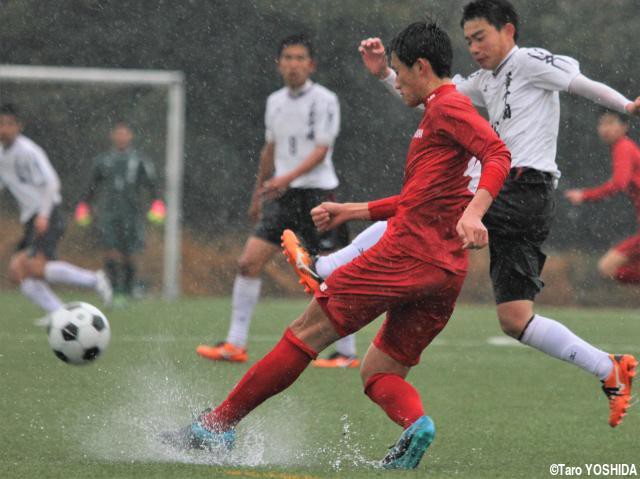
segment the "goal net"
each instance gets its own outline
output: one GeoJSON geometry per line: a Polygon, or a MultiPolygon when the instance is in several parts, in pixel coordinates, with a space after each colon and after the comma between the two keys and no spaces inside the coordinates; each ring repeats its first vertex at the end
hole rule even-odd
{"type": "Polygon", "coordinates": [[[154,287],[161,288],[163,297],[170,300],[180,296],[181,209],[185,112],[185,88],[183,72],[170,71],[34,66],[0,65],[0,102],[17,103],[25,122],[25,133],[44,148],[62,180],[63,208],[70,212],[87,184],[95,156],[109,148],[109,130],[115,121],[124,120],[131,124],[136,136],[133,144],[155,163],[160,181],[164,181],[163,195],[167,205],[167,214],[162,242],[161,265],[140,264],[140,271],[161,271],[161,278],[148,278],[154,287]]]}

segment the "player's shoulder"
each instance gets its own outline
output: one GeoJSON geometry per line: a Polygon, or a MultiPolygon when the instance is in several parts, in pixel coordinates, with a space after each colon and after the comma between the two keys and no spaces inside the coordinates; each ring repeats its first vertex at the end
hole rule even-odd
{"type": "Polygon", "coordinates": [[[271,93],[267,98],[267,105],[284,100],[287,96],[287,87],[283,87],[271,93]]]}
{"type": "Polygon", "coordinates": [[[337,94],[328,88],[318,83],[313,83],[312,88],[312,94],[318,97],[323,98],[330,100],[337,100],[337,94]]]}
{"type": "Polygon", "coordinates": [[[23,153],[31,153],[47,157],[44,149],[33,140],[28,137],[24,135],[19,135],[15,141],[15,145],[17,146],[17,150],[23,153]]]}

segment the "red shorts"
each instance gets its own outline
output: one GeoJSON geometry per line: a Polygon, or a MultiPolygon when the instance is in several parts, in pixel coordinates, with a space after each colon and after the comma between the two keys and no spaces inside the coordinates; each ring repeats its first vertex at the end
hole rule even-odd
{"type": "Polygon", "coordinates": [[[624,240],[613,247],[613,249],[622,254],[631,260],[640,260],[640,233],[635,235],[624,240]]]}
{"type": "Polygon", "coordinates": [[[466,275],[456,274],[409,256],[391,254],[378,244],[371,248],[351,262],[334,271],[314,296],[339,333],[343,336],[356,332],[385,312],[386,318],[374,341],[375,346],[403,365],[414,366],[419,362],[421,353],[445,326],[449,320],[466,275]]]}

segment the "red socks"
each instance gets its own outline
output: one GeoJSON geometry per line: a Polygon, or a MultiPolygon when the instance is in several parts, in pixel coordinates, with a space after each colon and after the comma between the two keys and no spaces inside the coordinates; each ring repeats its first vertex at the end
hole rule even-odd
{"type": "Polygon", "coordinates": [[[421,399],[419,394],[413,386],[398,375],[385,373],[378,373],[370,377],[367,381],[365,387],[365,394],[383,409],[390,419],[400,425],[405,429],[419,418],[424,415],[424,411],[421,399]]]}
{"type": "Polygon", "coordinates": [[[254,409],[267,399],[279,393],[294,383],[311,361],[317,357],[317,352],[304,343],[293,334],[288,328],[278,344],[265,356],[251,367],[231,392],[225,401],[212,411],[201,419],[205,426],[213,430],[223,431],[232,428],[254,409]]]}

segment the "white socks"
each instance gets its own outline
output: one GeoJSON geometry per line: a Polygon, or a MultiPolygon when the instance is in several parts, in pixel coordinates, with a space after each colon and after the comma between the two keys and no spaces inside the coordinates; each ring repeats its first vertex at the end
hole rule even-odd
{"type": "Polygon", "coordinates": [[[258,278],[253,278],[237,275],[234,282],[232,297],[232,314],[230,327],[226,341],[239,347],[245,347],[247,342],[248,332],[252,316],[260,295],[262,279],[258,278]]]}
{"type": "Polygon", "coordinates": [[[51,283],[59,283],[94,289],[96,286],[96,273],[63,261],[48,261],[44,268],[44,278],[51,283]]]}
{"type": "Polygon", "coordinates": [[[345,356],[352,357],[356,357],[356,349],[355,334],[351,334],[340,339],[334,343],[337,352],[345,356]]]}
{"type": "Polygon", "coordinates": [[[57,295],[52,291],[47,283],[41,280],[32,278],[25,278],[20,284],[20,290],[22,294],[46,311],[51,312],[56,310],[62,306],[63,304],[57,295]]]}
{"type": "Polygon", "coordinates": [[[553,357],[569,362],[598,377],[602,380],[606,379],[612,371],[613,365],[607,353],[600,350],[587,343],[573,333],[563,325],[553,320],[539,315],[535,315],[524,331],[520,340],[523,343],[539,350],[553,357]]]}
{"type": "Polygon", "coordinates": [[[328,255],[318,257],[315,264],[315,269],[318,275],[324,279],[328,278],[335,269],[349,262],[377,243],[383,235],[386,229],[387,221],[380,221],[373,224],[363,231],[347,246],[328,255]]]}

